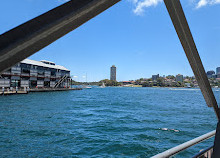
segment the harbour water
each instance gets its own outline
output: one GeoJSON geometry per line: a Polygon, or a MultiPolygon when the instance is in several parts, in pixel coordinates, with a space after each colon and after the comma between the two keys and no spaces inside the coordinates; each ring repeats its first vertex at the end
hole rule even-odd
{"type": "MultiPolygon", "coordinates": [[[[1,96],[0,101],[0,157],[84,157],[150,157],[158,153],[185,142],[215,129],[217,121],[215,114],[212,108],[208,108],[199,89],[169,88],[135,88],[113,87],[99,88],[86,89],[79,91],[72,91],[37,93],[31,93],[27,95],[1,96]]],[[[203,149],[212,145],[214,139],[211,139],[175,156],[182,158],[191,156],[203,149]]],[[[219,89],[213,89],[218,101],[220,94],[219,89]]]]}

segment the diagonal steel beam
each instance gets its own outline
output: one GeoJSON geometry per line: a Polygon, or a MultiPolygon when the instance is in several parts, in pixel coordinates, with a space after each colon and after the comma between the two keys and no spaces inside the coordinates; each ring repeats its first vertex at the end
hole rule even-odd
{"type": "Polygon", "coordinates": [[[202,93],[206,102],[209,107],[213,107],[217,116],[218,120],[220,118],[219,115],[219,108],[209,82],[205,71],[202,63],[197,49],[192,35],[185,16],[181,5],[180,0],[164,0],[165,4],[170,16],[181,43],[187,57],[195,76],[202,93]]]}
{"type": "Polygon", "coordinates": [[[0,36],[0,73],[14,65],[24,59],[50,44],[71,31],[75,29],[92,18],[99,14],[121,0],[72,0],[54,9],[19,26],[1,35],[0,36]]]}

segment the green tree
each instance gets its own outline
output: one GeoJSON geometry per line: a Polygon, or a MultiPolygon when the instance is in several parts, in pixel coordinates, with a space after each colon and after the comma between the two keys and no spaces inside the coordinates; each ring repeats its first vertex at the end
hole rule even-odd
{"type": "Polygon", "coordinates": [[[165,86],[164,79],[160,77],[160,78],[157,79],[157,86],[164,87],[165,86]]]}
{"type": "Polygon", "coordinates": [[[122,84],[116,81],[113,81],[108,79],[104,79],[104,80],[99,81],[99,85],[102,85],[103,81],[105,85],[108,86],[119,86],[122,84]]]}
{"type": "Polygon", "coordinates": [[[171,79],[175,79],[175,76],[171,75],[170,76],[166,76],[166,78],[171,79]]]}
{"type": "Polygon", "coordinates": [[[153,84],[147,81],[143,83],[142,82],[142,87],[152,87],[153,85],[153,84]]]}

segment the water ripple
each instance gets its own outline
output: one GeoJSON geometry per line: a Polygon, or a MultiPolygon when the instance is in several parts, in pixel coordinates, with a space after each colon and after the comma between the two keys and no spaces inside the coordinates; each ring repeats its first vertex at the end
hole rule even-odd
{"type": "MultiPolygon", "coordinates": [[[[214,114],[213,110],[207,107],[199,89],[147,88],[110,88],[108,87],[103,89],[99,88],[94,88],[89,90],[62,92],[40,93],[31,93],[28,95],[20,95],[1,97],[0,102],[0,149],[1,157],[90,157],[138,157],[142,158],[151,156],[215,129],[217,121],[214,114]]],[[[212,140],[204,144],[199,145],[180,154],[178,157],[190,157],[200,150],[212,144],[212,140]]],[[[213,91],[218,99],[220,96],[219,90],[213,91]]]]}

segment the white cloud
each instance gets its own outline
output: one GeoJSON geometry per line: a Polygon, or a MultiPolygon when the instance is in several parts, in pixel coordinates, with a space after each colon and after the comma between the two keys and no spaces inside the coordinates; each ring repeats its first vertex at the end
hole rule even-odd
{"type": "MultiPolygon", "coordinates": [[[[157,6],[159,4],[163,2],[163,0],[128,0],[131,1],[135,6],[135,7],[133,11],[136,15],[140,15],[143,14],[146,9],[153,6],[157,6]]],[[[213,5],[220,4],[220,0],[188,0],[189,2],[190,3],[195,5],[196,9],[198,9],[205,6],[209,6],[213,5]]]]}
{"type": "Polygon", "coordinates": [[[197,4],[196,8],[200,8],[207,5],[208,3],[208,1],[206,0],[200,0],[197,4]]]}
{"type": "Polygon", "coordinates": [[[135,14],[139,15],[143,13],[146,8],[153,6],[157,6],[158,4],[163,2],[163,0],[132,0],[132,1],[135,5],[135,9],[133,11],[135,14]]]}
{"type": "Polygon", "coordinates": [[[199,0],[199,1],[196,6],[197,9],[205,6],[210,5],[220,4],[220,0],[199,0]]]}
{"type": "Polygon", "coordinates": [[[220,4],[220,0],[213,0],[212,3],[213,4],[220,4]]]}

